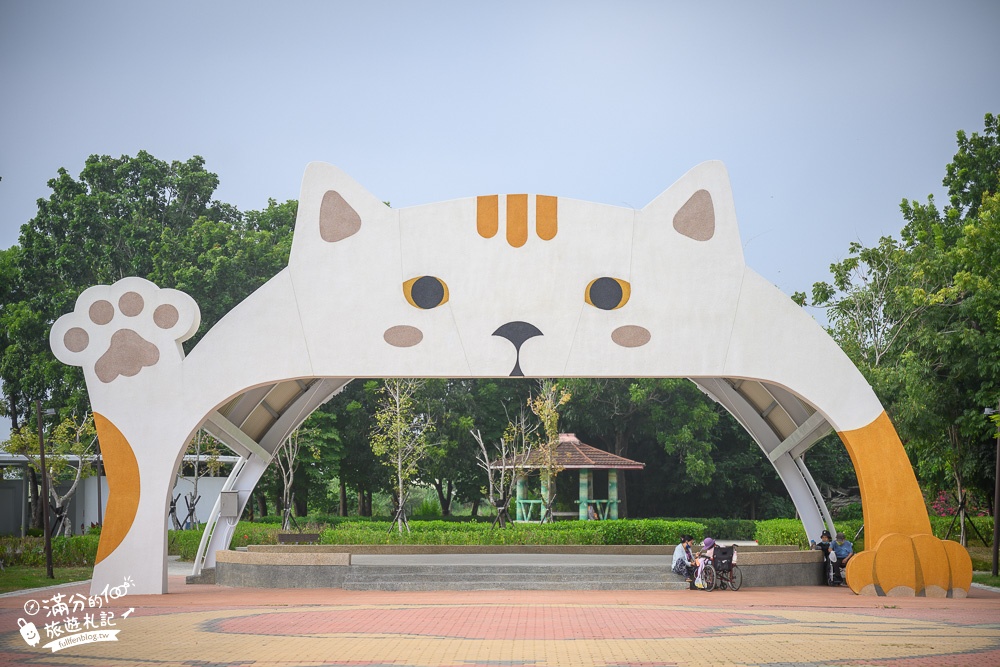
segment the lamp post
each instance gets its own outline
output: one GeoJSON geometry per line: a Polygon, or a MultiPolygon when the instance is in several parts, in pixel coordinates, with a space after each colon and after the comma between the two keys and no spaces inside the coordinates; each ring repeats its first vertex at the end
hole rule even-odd
{"type": "MultiPolygon", "coordinates": [[[[1000,521],[998,521],[998,514],[1000,514],[1000,424],[998,424],[997,433],[996,467],[995,478],[995,490],[993,508],[993,529],[992,552],[992,568],[991,572],[993,577],[998,576],[998,553],[1000,545],[1000,521]]],[[[1000,413],[1000,403],[999,401],[996,409],[988,408],[984,410],[984,415],[992,415],[1000,413]]]]}
{"type": "MultiPolygon", "coordinates": [[[[45,457],[41,403],[36,399],[36,413],[42,482],[41,497],[41,504],[43,516],[44,547],[46,562],[46,577],[54,579],[48,505],[49,501],[48,478],[45,457]]],[[[55,414],[55,410],[47,409],[44,414],[49,415],[55,414]]]]}

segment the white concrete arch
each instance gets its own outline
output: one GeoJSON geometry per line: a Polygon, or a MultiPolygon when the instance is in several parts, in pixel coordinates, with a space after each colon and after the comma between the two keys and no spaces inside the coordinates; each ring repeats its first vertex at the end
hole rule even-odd
{"type": "MultiPolygon", "coordinates": [[[[133,577],[137,592],[165,592],[165,517],[171,478],[189,438],[203,423],[248,454],[232,484],[240,491],[252,488],[274,446],[296,423],[352,377],[690,377],[739,419],[775,464],[810,532],[831,522],[800,455],[826,430],[835,428],[849,449],[861,485],[869,549],[847,573],[853,589],[869,591],[965,591],[971,578],[971,562],[944,542],[922,539],[931,531],[920,491],[899,440],[871,387],[821,327],[779,290],[745,266],[728,175],[719,161],[694,167],[646,207],[636,210],[543,195],[489,195],[393,210],[337,168],[317,162],[306,167],[289,265],[218,322],[185,358],[180,344],[198,330],[199,308],[189,296],[133,277],[87,290],[51,330],[50,343],[59,360],[83,367],[109,471],[109,505],[93,580],[97,589],[125,574],[133,577]],[[895,535],[919,556],[909,562],[890,555],[875,560],[882,539],[895,535]]],[[[228,530],[215,530],[207,551],[228,542],[228,530]]]]}

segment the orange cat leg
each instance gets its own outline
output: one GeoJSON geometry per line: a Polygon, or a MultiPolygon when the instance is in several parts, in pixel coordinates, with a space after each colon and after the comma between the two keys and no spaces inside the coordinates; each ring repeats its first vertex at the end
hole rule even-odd
{"type": "Polygon", "coordinates": [[[923,498],[904,449],[888,416],[884,412],[865,428],[839,433],[853,462],[861,491],[867,544],[874,546],[856,555],[847,563],[847,583],[855,593],[896,596],[908,595],[964,597],[971,583],[971,558],[966,550],[954,542],[943,541],[933,536],[923,498]]]}
{"type": "Polygon", "coordinates": [[[112,422],[95,412],[95,424],[98,434],[108,482],[108,497],[95,564],[100,562],[114,551],[124,539],[133,524],[139,503],[140,493],[140,483],[138,465],[132,449],[126,438],[112,422]]]}

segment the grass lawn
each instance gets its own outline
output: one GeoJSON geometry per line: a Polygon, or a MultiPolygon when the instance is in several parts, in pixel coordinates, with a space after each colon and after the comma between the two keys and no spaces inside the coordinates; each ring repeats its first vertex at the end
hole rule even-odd
{"type": "Polygon", "coordinates": [[[5,593],[23,589],[28,589],[86,580],[92,577],[93,567],[60,567],[54,568],[55,579],[50,579],[46,576],[45,567],[13,566],[8,566],[0,574],[0,593],[5,593]]]}
{"type": "Polygon", "coordinates": [[[1000,576],[995,577],[988,573],[983,574],[975,573],[973,575],[973,581],[980,584],[1000,588],[1000,576]]]}
{"type": "Polygon", "coordinates": [[[972,560],[973,570],[980,571],[991,571],[992,567],[992,552],[990,547],[982,546],[969,546],[967,549],[972,560]]]}

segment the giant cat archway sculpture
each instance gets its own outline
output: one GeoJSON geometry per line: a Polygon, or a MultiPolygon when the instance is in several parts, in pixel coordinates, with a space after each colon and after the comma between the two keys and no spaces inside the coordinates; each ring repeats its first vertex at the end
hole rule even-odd
{"type": "MultiPolygon", "coordinates": [[[[960,545],[934,538],[914,474],[894,429],[869,385],[827,334],[785,295],[745,265],[728,178],[723,164],[709,161],[690,171],[645,208],[637,210],[540,195],[485,196],[401,209],[391,209],[338,169],[322,163],[309,164],[304,177],[289,265],[224,317],[185,358],[181,344],[199,328],[199,309],[191,297],[135,277],[86,290],[51,330],[50,344],[59,360],[84,368],[111,488],[92,587],[95,591],[130,575],[139,593],[166,593],[166,512],[175,472],[191,435],[203,425],[244,456],[228,482],[244,504],[282,437],[354,377],[491,377],[521,374],[538,377],[687,377],[731,411],[758,441],[784,481],[810,535],[834,526],[801,456],[819,437],[835,428],[851,455],[861,488],[868,548],[849,563],[848,580],[855,593],[965,596],[971,582],[971,561],[960,545]]],[[[200,558],[211,565],[216,549],[228,548],[234,526],[218,520],[215,508],[200,558]]]]}

